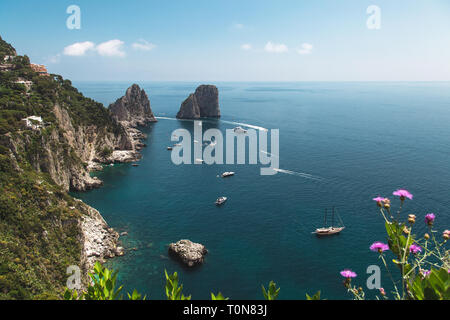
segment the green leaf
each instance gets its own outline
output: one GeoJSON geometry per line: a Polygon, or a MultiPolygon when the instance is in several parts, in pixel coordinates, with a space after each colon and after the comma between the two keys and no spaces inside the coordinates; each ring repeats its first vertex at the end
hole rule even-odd
{"type": "Polygon", "coordinates": [[[281,288],[277,288],[275,283],[272,281],[269,282],[268,290],[267,291],[263,285],[262,286],[262,292],[266,300],[276,300],[278,296],[280,289],[281,288]]]}
{"type": "Polygon", "coordinates": [[[229,300],[229,298],[225,298],[220,291],[217,295],[213,295],[215,294],[211,293],[211,300],[229,300]]]}
{"type": "Polygon", "coordinates": [[[307,294],[306,295],[306,299],[309,300],[322,300],[320,299],[321,293],[321,291],[319,291],[315,293],[312,297],[307,294]]]}

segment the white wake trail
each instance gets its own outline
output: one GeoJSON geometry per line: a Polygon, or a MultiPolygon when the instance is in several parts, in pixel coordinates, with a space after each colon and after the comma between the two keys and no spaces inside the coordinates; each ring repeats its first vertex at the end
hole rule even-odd
{"type": "Polygon", "coordinates": [[[316,176],[310,174],[297,172],[283,169],[274,169],[276,168],[272,169],[278,172],[293,175],[308,179],[319,181],[323,181],[324,179],[320,177],[316,176]]]}
{"type": "Polygon", "coordinates": [[[270,156],[278,158],[279,157],[271,153],[261,150],[260,151],[260,152],[270,156]]]}
{"type": "MultiPolygon", "coordinates": [[[[237,122],[224,120],[220,120],[220,122],[229,124],[234,125],[250,128],[263,131],[268,132],[268,129],[263,127],[252,125],[250,124],[237,122]]],[[[182,121],[189,121],[191,122],[196,121],[209,122],[213,122],[203,119],[197,119],[199,120],[193,119],[180,119],[168,117],[160,116],[156,116],[155,118],[159,120],[163,120],[182,121]]]]}
{"type": "Polygon", "coordinates": [[[221,121],[221,122],[230,124],[235,125],[246,127],[258,130],[265,131],[266,131],[267,133],[268,129],[258,126],[256,126],[249,124],[237,122],[222,120],[221,121]]]}

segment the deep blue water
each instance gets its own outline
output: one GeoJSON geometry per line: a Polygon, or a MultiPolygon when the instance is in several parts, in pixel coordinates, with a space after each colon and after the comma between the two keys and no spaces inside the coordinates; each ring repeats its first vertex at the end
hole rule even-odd
{"type": "MultiPolygon", "coordinates": [[[[174,120],[161,120],[144,130],[149,136],[140,166],[120,165],[106,169],[98,175],[105,183],[104,188],[75,195],[99,210],[110,225],[119,231],[127,231],[129,235],[121,238],[125,247],[139,249],[107,263],[119,271],[126,290],[136,288],[153,299],[164,299],[164,270],[179,271],[185,294],[192,294],[194,299],[209,299],[211,291],[220,292],[233,299],[261,299],[261,285],[273,280],[281,287],[280,299],[304,299],[305,294],[322,290],[322,297],[330,299],[349,299],[339,274],[343,268],[350,268],[358,273],[357,283],[364,286],[367,277],[366,268],[372,264],[381,264],[376,255],[368,250],[373,241],[385,241],[383,222],[371,198],[379,195],[390,196],[398,188],[406,188],[414,194],[414,200],[406,202],[404,215],[414,212],[418,217],[418,227],[424,229],[422,219],[427,212],[436,212],[438,229],[444,230],[449,224],[450,144],[450,83],[323,83],[214,83],[219,87],[222,121],[203,123],[204,129],[215,127],[224,130],[236,126],[222,120],[240,122],[280,131],[280,168],[322,177],[319,181],[282,173],[272,176],[260,176],[260,165],[173,165],[168,150],[172,131],[178,128],[192,129],[193,123],[174,120]],[[204,266],[188,271],[178,263],[167,258],[167,244],[185,238],[205,244],[209,251],[204,266]],[[347,228],[338,236],[319,239],[310,233],[323,224],[323,209],[337,206],[347,228]],[[218,209],[213,203],[219,195],[227,195],[230,200],[218,209]],[[236,176],[225,180],[216,176],[225,171],[236,171],[236,176]]],[[[140,83],[149,96],[154,113],[158,116],[174,118],[182,102],[200,83],[140,83]]],[[[75,84],[84,94],[107,105],[122,95],[131,83],[104,83],[84,82],[75,84]]],[[[388,277],[382,277],[382,286],[389,287],[388,277]]]]}

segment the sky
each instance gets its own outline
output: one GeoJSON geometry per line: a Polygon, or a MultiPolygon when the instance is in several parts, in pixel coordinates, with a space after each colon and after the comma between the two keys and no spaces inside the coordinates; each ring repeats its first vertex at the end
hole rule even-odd
{"type": "Polygon", "coordinates": [[[33,62],[46,65],[51,72],[76,81],[382,81],[450,81],[450,0],[444,0],[258,0],[170,0],[160,1],[146,0],[110,1],[90,0],[43,0],[37,1],[16,0],[0,2],[0,36],[17,49],[19,54],[27,54],[33,62]],[[66,11],[73,4],[80,9],[80,28],[69,29],[66,22],[73,14],[66,11]]]}

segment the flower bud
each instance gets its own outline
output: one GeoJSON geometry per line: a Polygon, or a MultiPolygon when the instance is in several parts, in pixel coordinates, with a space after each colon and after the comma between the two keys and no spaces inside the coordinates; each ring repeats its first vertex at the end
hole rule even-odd
{"type": "Polygon", "coordinates": [[[430,237],[428,233],[425,233],[424,237],[427,241],[430,237]]]}
{"type": "Polygon", "coordinates": [[[450,236],[450,230],[446,230],[443,232],[443,236],[444,240],[448,240],[450,236]]]}

